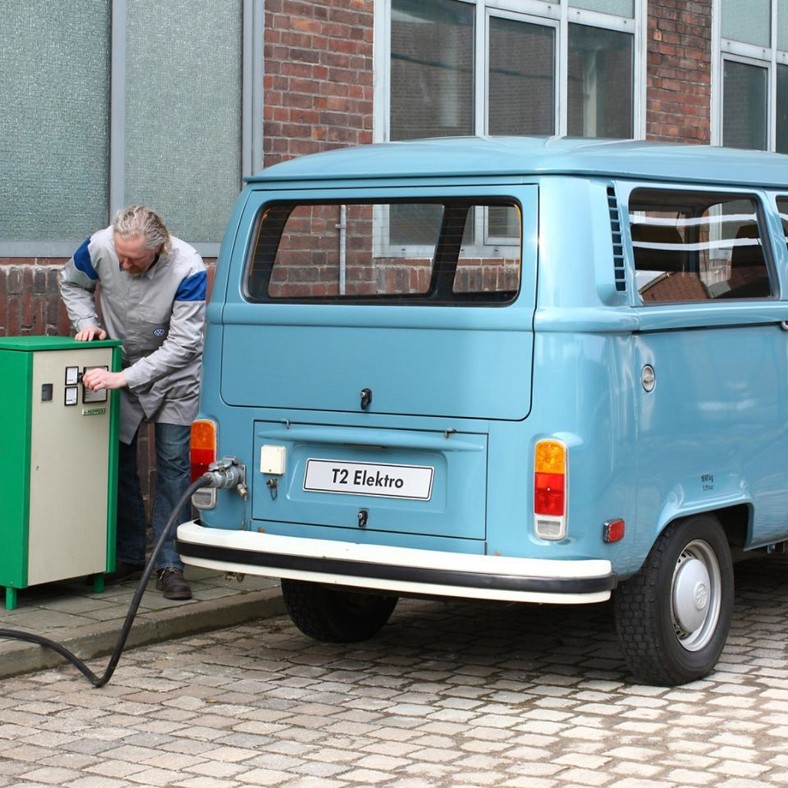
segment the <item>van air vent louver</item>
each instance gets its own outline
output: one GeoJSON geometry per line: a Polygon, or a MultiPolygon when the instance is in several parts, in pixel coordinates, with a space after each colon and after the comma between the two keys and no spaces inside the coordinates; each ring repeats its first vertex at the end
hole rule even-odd
{"type": "Polygon", "coordinates": [[[613,253],[614,273],[616,290],[620,292],[626,292],[626,281],[621,220],[615,195],[615,191],[612,186],[607,188],[607,195],[611,225],[613,248],[613,253]]]}

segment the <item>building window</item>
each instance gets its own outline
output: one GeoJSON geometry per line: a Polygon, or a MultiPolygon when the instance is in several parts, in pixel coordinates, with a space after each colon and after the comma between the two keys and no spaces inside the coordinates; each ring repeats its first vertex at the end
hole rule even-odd
{"type": "Polygon", "coordinates": [[[454,0],[392,0],[392,47],[390,81],[394,88],[391,95],[391,138],[397,140],[425,137],[459,136],[473,133],[473,57],[474,43],[473,6],[454,0]]]}
{"type": "Polygon", "coordinates": [[[715,140],[726,146],[788,152],[788,0],[721,0],[720,53],[722,64],[722,85],[720,93],[721,118],[715,140]]]}
{"type": "Polygon", "coordinates": [[[389,0],[379,13],[389,15],[377,25],[379,30],[388,30],[389,49],[378,62],[381,73],[387,74],[388,100],[378,117],[376,140],[392,140],[476,134],[569,134],[590,137],[629,138],[638,135],[635,83],[646,67],[636,59],[638,19],[646,4],[627,0],[564,0],[550,3],[533,0],[522,4],[523,12],[513,11],[514,4],[505,0],[389,0]]]}
{"type": "Polygon", "coordinates": [[[629,138],[633,136],[633,38],[631,34],[571,23],[568,33],[569,52],[568,89],[568,133],[574,136],[616,138],[629,138]]]}
{"type": "Polygon", "coordinates": [[[491,134],[505,134],[548,135],[554,132],[556,121],[556,27],[491,16],[489,25],[488,114],[488,129],[491,134]]]}
{"type": "Polygon", "coordinates": [[[779,152],[784,153],[788,153],[788,65],[777,65],[777,72],[776,115],[776,144],[775,149],[779,152]]]}
{"type": "Polygon", "coordinates": [[[0,256],[68,256],[89,233],[108,224],[116,209],[138,201],[159,209],[171,230],[209,255],[217,254],[225,224],[245,174],[261,164],[261,113],[248,112],[253,94],[262,95],[262,85],[249,89],[252,73],[261,73],[262,0],[78,0],[57,4],[36,0],[24,3],[0,0],[0,153],[4,171],[0,183],[0,256]]]}
{"type": "MultiPolygon", "coordinates": [[[[0,206],[0,241],[21,247],[28,245],[32,253],[43,242],[66,238],[84,239],[86,229],[107,225],[109,185],[111,2],[88,0],[52,4],[43,0],[27,3],[0,1],[0,151],[0,206]]],[[[13,250],[0,248],[1,255],[13,250]]]]}
{"type": "Polygon", "coordinates": [[[730,147],[765,150],[767,146],[768,106],[768,69],[755,65],[728,60],[724,65],[723,82],[724,98],[724,106],[728,108],[723,117],[723,136],[724,144],[730,147]],[[737,107],[736,112],[729,111],[731,107],[737,107]]]}

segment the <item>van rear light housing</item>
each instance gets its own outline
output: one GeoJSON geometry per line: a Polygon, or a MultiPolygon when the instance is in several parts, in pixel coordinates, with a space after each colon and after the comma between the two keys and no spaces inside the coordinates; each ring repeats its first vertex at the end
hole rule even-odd
{"type": "MultiPolygon", "coordinates": [[[[208,471],[211,464],[216,462],[217,458],[218,430],[216,422],[210,419],[198,419],[191,424],[190,445],[190,473],[192,482],[208,471]]],[[[199,509],[213,509],[216,505],[216,487],[198,489],[192,496],[192,504],[199,509]]]]}
{"type": "Polygon", "coordinates": [[[534,465],[534,530],[537,538],[554,541],[565,539],[567,532],[566,504],[567,484],[567,446],[561,441],[553,439],[539,440],[535,446],[534,465]]]}

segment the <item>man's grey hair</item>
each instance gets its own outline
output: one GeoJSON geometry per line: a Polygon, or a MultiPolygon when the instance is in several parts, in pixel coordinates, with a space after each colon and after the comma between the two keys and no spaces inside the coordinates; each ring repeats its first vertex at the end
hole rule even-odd
{"type": "Polygon", "coordinates": [[[113,226],[113,231],[124,239],[142,236],[146,237],[146,248],[153,250],[161,248],[164,253],[168,253],[170,246],[170,235],[161,217],[152,209],[142,205],[133,205],[117,212],[113,226]]]}

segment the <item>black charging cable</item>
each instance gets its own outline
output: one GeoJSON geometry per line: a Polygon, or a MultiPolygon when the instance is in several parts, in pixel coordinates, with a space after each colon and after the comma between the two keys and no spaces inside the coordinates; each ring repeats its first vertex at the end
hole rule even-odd
{"type": "Polygon", "coordinates": [[[216,484],[216,477],[210,473],[206,473],[189,485],[176,505],[162,533],[154,546],[150,557],[141,577],[132,600],[109,663],[103,675],[99,677],[78,657],[61,644],[42,636],[16,630],[0,629],[0,638],[16,639],[37,644],[55,651],[71,663],[98,689],[108,683],[113,675],[121,656],[148,582],[154,569],[156,558],[169,537],[183,506],[198,489],[216,484]]]}

